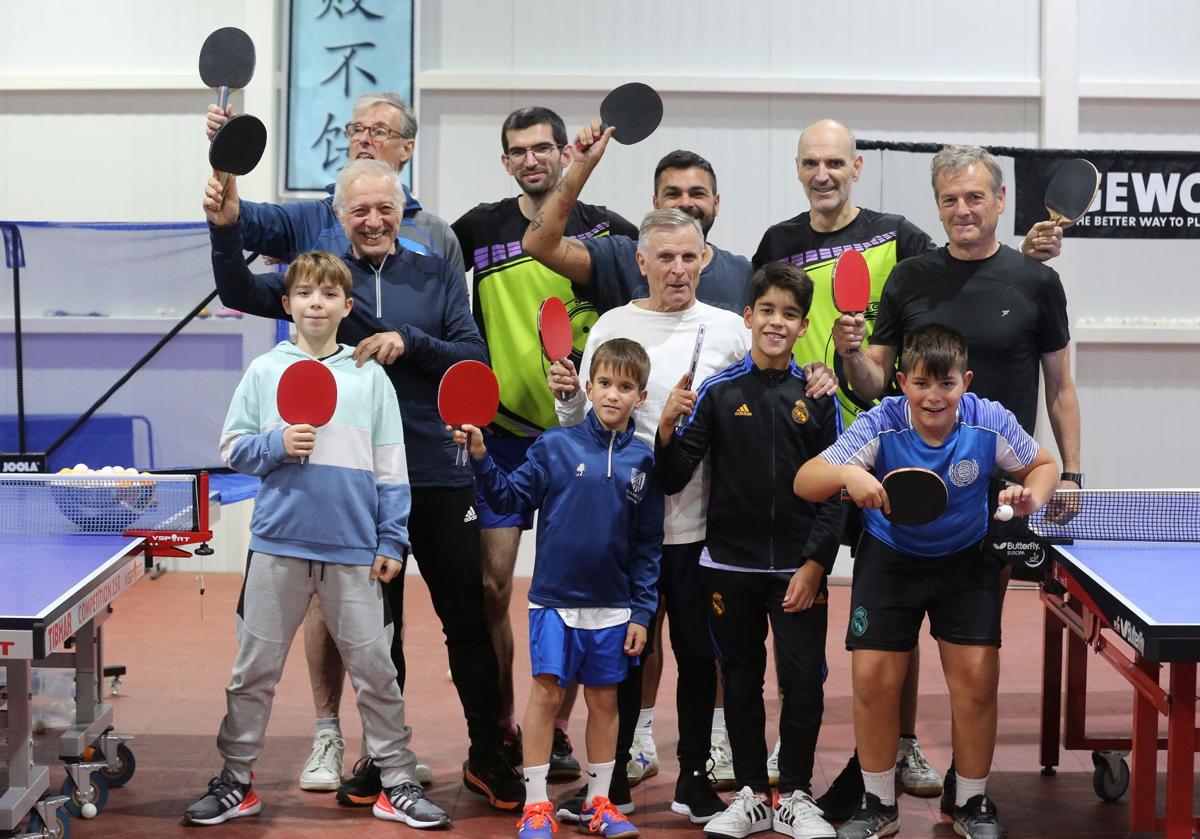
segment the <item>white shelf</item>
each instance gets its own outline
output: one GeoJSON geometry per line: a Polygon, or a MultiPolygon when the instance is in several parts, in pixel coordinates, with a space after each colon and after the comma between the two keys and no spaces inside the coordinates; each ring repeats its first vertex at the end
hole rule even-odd
{"type": "Polygon", "coordinates": [[[1072,338],[1077,344],[1200,344],[1200,326],[1104,325],[1091,325],[1089,326],[1075,326],[1072,330],[1072,338]]]}
{"type": "MultiPolygon", "coordinates": [[[[164,335],[179,321],[178,317],[21,317],[22,334],[145,334],[164,335]]],[[[204,319],[196,318],[184,328],[181,334],[242,334],[248,318],[210,318],[204,319]]],[[[0,332],[11,334],[14,330],[13,317],[2,317],[0,321],[0,332]]]]}

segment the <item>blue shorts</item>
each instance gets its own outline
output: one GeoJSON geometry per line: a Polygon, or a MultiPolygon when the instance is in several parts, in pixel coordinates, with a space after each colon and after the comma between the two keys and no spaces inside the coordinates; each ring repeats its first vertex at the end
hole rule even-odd
{"type": "MultiPolygon", "coordinates": [[[[523,463],[527,452],[537,437],[486,436],[485,443],[488,452],[502,473],[507,475],[523,463]]],[[[519,527],[524,531],[532,528],[534,515],[532,511],[508,515],[502,515],[495,512],[489,507],[483,494],[476,488],[476,508],[479,515],[479,522],[482,529],[513,527],[519,527]]]]}
{"type": "Polygon", "coordinates": [[[637,658],[625,655],[624,648],[628,624],[593,630],[572,628],[566,625],[554,608],[530,608],[529,613],[529,625],[531,672],[534,676],[544,674],[555,675],[558,686],[567,687],[573,680],[585,686],[609,686],[624,681],[630,664],[637,664],[637,658]]]}

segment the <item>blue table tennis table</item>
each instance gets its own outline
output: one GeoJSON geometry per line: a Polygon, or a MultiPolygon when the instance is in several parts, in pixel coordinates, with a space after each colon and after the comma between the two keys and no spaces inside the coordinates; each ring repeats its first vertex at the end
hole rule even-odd
{"type": "Polygon", "coordinates": [[[1032,531],[1049,539],[1048,565],[1041,595],[1045,607],[1041,763],[1048,776],[1059,762],[1060,732],[1065,749],[1092,749],[1096,793],[1105,800],[1116,801],[1130,787],[1130,829],[1135,832],[1164,831],[1168,839],[1190,839],[1199,823],[1193,813],[1194,762],[1199,736],[1196,728],[1196,670],[1200,659],[1200,491],[1126,491],[1124,503],[1153,504],[1147,521],[1122,506],[1122,493],[1096,491],[1079,493],[1077,520],[1061,525],[1031,520],[1032,531]],[[1085,723],[1088,650],[1108,661],[1134,688],[1131,738],[1099,738],[1086,736],[1085,723]],[[1156,815],[1157,751],[1166,749],[1166,816],[1156,815]],[[1158,738],[1159,716],[1167,717],[1167,737],[1158,738]],[[1064,635],[1066,639],[1066,682],[1063,678],[1064,635]],[[1164,668],[1168,671],[1167,685],[1160,684],[1164,668]]]}
{"type": "Polygon", "coordinates": [[[113,733],[113,707],[101,701],[100,687],[103,668],[101,627],[111,614],[111,603],[138,582],[157,556],[187,556],[180,546],[209,540],[209,505],[195,501],[207,497],[207,475],[130,480],[31,475],[0,481],[0,666],[6,670],[7,711],[0,715],[0,733],[7,736],[7,786],[0,786],[0,831],[13,831],[32,812],[26,831],[52,837],[73,815],[89,817],[103,808],[110,787],[120,786],[133,775],[134,761],[125,736],[113,733]],[[70,667],[75,673],[75,721],[57,740],[57,754],[69,773],[59,796],[47,796],[50,768],[35,759],[32,699],[32,667],[70,667]],[[88,532],[107,528],[119,528],[122,532],[88,532]],[[110,512],[94,496],[102,496],[110,512]]]}

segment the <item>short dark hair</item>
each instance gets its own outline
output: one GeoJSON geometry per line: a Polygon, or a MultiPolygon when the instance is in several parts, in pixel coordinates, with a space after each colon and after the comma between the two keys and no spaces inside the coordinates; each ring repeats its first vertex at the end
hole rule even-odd
{"type": "Polygon", "coordinates": [[[968,357],[967,342],[963,335],[949,326],[937,323],[932,323],[916,328],[905,336],[900,361],[900,370],[907,375],[919,365],[923,367],[923,372],[926,377],[937,379],[943,378],[956,371],[961,373],[967,371],[968,357]]]}
{"type": "Polygon", "coordinates": [[[624,338],[615,338],[604,342],[599,346],[591,357],[588,374],[592,379],[601,366],[608,366],[616,372],[629,375],[638,382],[639,390],[644,390],[647,386],[651,363],[643,346],[638,342],[624,338]]]}
{"type": "Polygon", "coordinates": [[[520,130],[544,124],[551,127],[554,142],[560,146],[565,146],[568,142],[565,124],[560,116],[550,109],[539,106],[530,106],[517,109],[507,116],[502,126],[501,135],[502,151],[508,152],[507,134],[508,130],[520,130]]]}
{"type": "Polygon", "coordinates": [[[766,264],[755,272],[750,281],[747,305],[751,307],[773,287],[791,293],[802,312],[802,317],[807,317],[811,306],[814,288],[812,280],[803,269],[787,263],[774,262],[766,264]]]}
{"type": "Polygon", "coordinates": [[[654,174],[654,189],[657,194],[660,176],[664,171],[678,169],[700,168],[709,174],[712,184],[712,192],[717,195],[717,180],[714,169],[709,161],[695,153],[687,150],[675,150],[664,156],[657,164],[654,174]]]}

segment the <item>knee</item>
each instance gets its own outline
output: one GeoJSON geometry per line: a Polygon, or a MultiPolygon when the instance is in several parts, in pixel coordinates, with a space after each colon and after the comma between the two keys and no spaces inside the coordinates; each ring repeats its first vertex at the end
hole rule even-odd
{"type": "Polygon", "coordinates": [[[489,622],[493,622],[501,616],[506,615],[511,600],[513,588],[511,576],[503,576],[485,573],[483,579],[483,596],[484,606],[489,622]]]}

